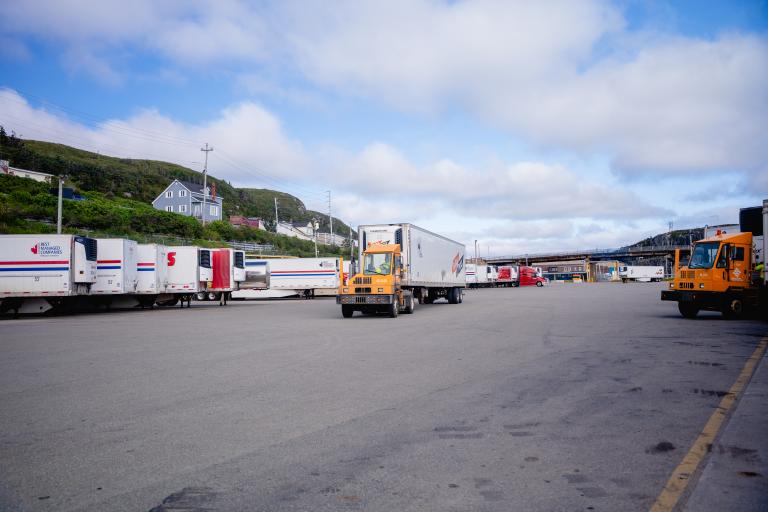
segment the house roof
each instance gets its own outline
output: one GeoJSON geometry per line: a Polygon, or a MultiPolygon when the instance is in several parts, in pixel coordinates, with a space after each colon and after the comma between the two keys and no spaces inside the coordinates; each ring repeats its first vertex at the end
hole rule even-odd
{"type": "MultiPolygon", "coordinates": [[[[190,181],[175,179],[174,181],[178,182],[193,194],[199,194],[201,197],[203,194],[203,185],[200,183],[195,183],[190,181]]],[[[223,200],[220,195],[217,194],[215,201],[211,196],[212,190],[209,184],[209,194],[207,198],[206,197],[206,202],[214,202],[219,204],[223,204],[223,200]]],[[[202,200],[202,196],[200,199],[202,200]]]]}

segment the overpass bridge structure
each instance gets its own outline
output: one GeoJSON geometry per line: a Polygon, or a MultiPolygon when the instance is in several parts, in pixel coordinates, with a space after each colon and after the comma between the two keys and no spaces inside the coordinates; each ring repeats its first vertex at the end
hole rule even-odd
{"type": "Polygon", "coordinates": [[[559,261],[609,261],[657,257],[674,257],[675,250],[680,249],[682,254],[690,251],[690,245],[665,245],[661,246],[627,247],[616,249],[596,249],[565,251],[561,252],[534,253],[500,256],[485,258],[490,264],[513,264],[520,265],[559,261]]]}

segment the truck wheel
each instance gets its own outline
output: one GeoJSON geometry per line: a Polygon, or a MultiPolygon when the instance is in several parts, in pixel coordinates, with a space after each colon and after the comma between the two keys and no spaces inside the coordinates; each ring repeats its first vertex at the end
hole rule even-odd
{"type": "Polygon", "coordinates": [[[341,308],[343,318],[348,318],[352,317],[354,313],[354,309],[349,305],[342,305],[341,308]]]}
{"type": "Polygon", "coordinates": [[[678,304],[678,308],[681,315],[686,318],[692,319],[697,316],[700,309],[698,306],[693,303],[679,302],[678,304]]]}
{"type": "Polygon", "coordinates": [[[408,295],[406,298],[406,304],[404,312],[406,314],[411,314],[414,312],[415,306],[416,301],[412,295],[408,295]]]}
{"type": "Polygon", "coordinates": [[[389,305],[388,312],[390,318],[395,318],[398,316],[399,310],[399,306],[398,302],[395,297],[395,300],[389,305]]]}
{"type": "Polygon", "coordinates": [[[543,287],[543,283],[541,281],[537,281],[536,286],[539,287],[543,287]]]}
{"type": "Polygon", "coordinates": [[[721,310],[724,318],[729,319],[733,319],[740,318],[743,313],[743,302],[739,299],[734,299],[729,301],[724,304],[721,310]]]}
{"type": "Polygon", "coordinates": [[[457,304],[458,302],[457,292],[458,288],[450,288],[447,293],[447,297],[449,304],[457,304]]]}
{"type": "Polygon", "coordinates": [[[200,292],[195,295],[195,299],[199,301],[203,301],[208,300],[207,298],[207,294],[204,292],[200,292]]]}

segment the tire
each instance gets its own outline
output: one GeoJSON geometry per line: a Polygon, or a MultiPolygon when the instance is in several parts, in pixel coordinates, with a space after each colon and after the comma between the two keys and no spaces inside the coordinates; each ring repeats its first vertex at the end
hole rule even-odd
{"type": "Polygon", "coordinates": [[[721,310],[722,314],[725,319],[735,319],[740,318],[743,314],[743,303],[741,299],[732,299],[724,304],[721,310]]]}
{"type": "Polygon", "coordinates": [[[537,281],[536,286],[539,287],[543,287],[543,283],[541,281],[537,281]]]}
{"type": "Polygon", "coordinates": [[[213,292],[209,292],[207,295],[208,297],[207,301],[208,300],[212,301],[219,300],[220,296],[219,294],[213,292]]]}
{"type": "Polygon", "coordinates": [[[449,288],[447,296],[449,304],[458,304],[458,288],[449,288]]]}
{"type": "Polygon", "coordinates": [[[406,298],[406,304],[404,312],[406,314],[411,314],[414,312],[416,300],[414,299],[413,295],[408,295],[406,298]]]}
{"type": "Polygon", "coordinates": [[[395,296],[395,300],[389,305],[388,312],[390,318],[395,318],[398,316],[399,310],[399,306],[398,302],[395,296]]]}
{"type": "Polygon", "coordinates": [[[690,319],[696,318],[700,309],[696,304],[687,302],[679,302],[678,307],[680,314],[684,317],[690,319]]]}
{"type": "Polygon", "coordinates": [[[195,295],[195,299],[199,301],[204,301],[209,300],[208,297],[208,295],[204,292],[200,292],[196,294],[195,295]]]}
{"type": "Polygon", "coordinates": [[[343,318],[350,318],[352,317],[354,313],[354,309],[349,305],[342,305],[341,308],[343,318]]]}

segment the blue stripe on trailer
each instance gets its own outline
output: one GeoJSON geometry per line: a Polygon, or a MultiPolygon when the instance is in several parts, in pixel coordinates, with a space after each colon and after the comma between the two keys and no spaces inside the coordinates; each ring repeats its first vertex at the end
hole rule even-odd
{"type": "Polygon", "coordinates": [[[329,273],[323,273],[313,274],[309,273],[293,274],[273,273],[271,277],[332,277],[336,275],[335,273],[327,274],[329,273]]]}
{"type": "Polygon", "coordinates": [[[64,271],[69,270],[69,267],[22,267],[20,268],[0,268],[0,272],[19,271],[64,271]]]}
{"type": "Polygon", "coordinates": [[[119,266],[97,266],[97,269],[101,270],[108,269],[121,269],[121,266],[117,265],[119,266]]]}
{"type": "Polygon", "coordinates": [[[142,271],[147,272],[154,272],[155,270],[155,268],[137,268],[137,271],[142,272],[142,271]]]}

